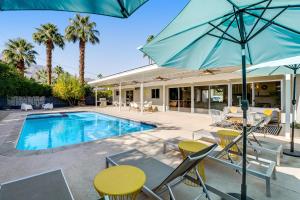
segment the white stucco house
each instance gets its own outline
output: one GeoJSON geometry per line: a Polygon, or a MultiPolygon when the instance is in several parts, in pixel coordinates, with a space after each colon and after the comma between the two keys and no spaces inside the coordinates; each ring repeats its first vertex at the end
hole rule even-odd
{"type": "MultiPolygon", "coordinates": [[[[194,71],[171,68],[160,67],[154,64],[136,68],[108,76],[88,83],[96,88],[110,88],[113,92],[113,101],[117,102],[121,106],[128,106],[130,102],[138,102],[151,101],[153,105],[157,107],[160,112],[180,112],[203,113],[209,113],[209,109],[216,109],[221,110],[226,106],[239,106],[242,93],[241,76],[235,67],[215,70],[198,71],[194,71]]],[[[291,120],[290,114],[291,108],[291,93],[293,80],[291,75],[276,75],[272,76],[264,76],[248,77],[248,89],[247,93],[250,106],[257,107],[269,107],[281,109],[281,120],[283,124],[291,120]]],[[[299,102],[300,92],[300,86],[297,89],[297,120],[300,121],[300,106],[299,102]]]]}

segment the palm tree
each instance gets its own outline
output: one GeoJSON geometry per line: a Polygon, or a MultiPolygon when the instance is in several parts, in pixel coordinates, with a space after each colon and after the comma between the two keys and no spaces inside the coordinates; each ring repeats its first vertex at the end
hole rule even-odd
{"type": "Polygon", "coordinates": [[[37,32],[36,31],[33,35],[33,40],[39,44],[44,44],[46,47],[46,61],[48,80],[48,84],[51,85],[52,67],[52,52],[55,46],[56,45],[61,48],[63,49],[64,45],[64,42],[63,35],[60,34],[56,25],[49,23],[41,25],[39,28],[36,28],[37,32]]]}
{"type": "Polygon", "coordinates": [[[100,72],[97,76],[98,80],[99,79],[103,78],[103,76],[100,72]]]}
{"type": "Polygon", "coordinates": [[[65,37],[68,41],[72,41],[74,43],[78,41],[79,41],[80,58],[79,61],[79,73],[80,83],[84,85],[84,78],[85,58],[85,49],[86,43],[91,42],[89,43],[94,44],[99,43],[99,39],[97,36],[99,35],[99,31],[95,29],[96,25],[96,23],[90,21],[90,17],[88,16],[81,16],[77,14],[74,19],[70,19],[70,23],[68,27],[65,30],[65,37]]]}
{"type": "Polygon", "coordinates": [[[45,84],[47,83],[47,76],[48,78],[47,73],[47,71],[43,68],[39,70],[38,70],[35,75],[35,77],[36,81],[40,83],[45,84]]]}
{"type": "Polygon", "coordinates": [[[11,39],[6,43],[6,47],[5,48],[2,52],[3,58],[3,60],[9,64],[15,65],[19,71],[22,76],[24,76],[25,71],[25,67],[29,67],[32,64],[36,64],[35,59],[36,59],[35,55],[38,53],[34,50],[34,46],[32,44],[21,38],[17,38],[19,39],[11,39]]]}
{"type": "MultiPolygon", "coordinates": [[[[150,43],[154,38],[154,35],[149,35],[146,41],[146,43],[150,43]]],[[[147,57],[150,65],[151,63],[152,65],[152,60],[151,59],[148,55],[144,53],[143,57],[147,57]]]]}
{"type": "Polygon", "coordinates": [[[54,72],[58,78],[62,73],[63,75],[64,71],[62,67],[63,66],[58,65],[54,68],[54,72]]]}

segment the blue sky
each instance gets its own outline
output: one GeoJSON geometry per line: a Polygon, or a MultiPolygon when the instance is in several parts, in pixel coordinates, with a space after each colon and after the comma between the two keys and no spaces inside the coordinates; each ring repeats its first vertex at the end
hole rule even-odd
{"type": "MultiPolygon", "coordinates": [[[[100,44],[94,46],[88,45],[86,52],[86,77],[95,78],[98,73],[102,73],[104,75],[108,75],[125,70],[141,66],[147,64],[147,59],[143,58],[143,54],[136,49],[145,43],[146,38],[150,35],[159,33],[180,11],[187,4],[188,0],[150,0],[138,10],[128,19],[121,19],[95,15],[91,15],[91,19],[97,23],[97,28],[100,32],[100,44]]],[[[1,52],[8,39],[22,37],[32,42],[32,34],[39,25],[50,22],[57,25],[62,33],[69,22],[68,20],[73,17],[75,13],[44,11],[9,11],[0,13],[0,48],[1,52]]],[[[64,50],[56,48],[53,55],[53,66],[61,64],[64,69],[74,74],[78,74],[78,65],[79,55],[78,44],[67,43],[64,50]]],[[[45,65],[45,47],[35,44],[36,50],[39,54],[37,58],[37,64],[45,65]]]]}

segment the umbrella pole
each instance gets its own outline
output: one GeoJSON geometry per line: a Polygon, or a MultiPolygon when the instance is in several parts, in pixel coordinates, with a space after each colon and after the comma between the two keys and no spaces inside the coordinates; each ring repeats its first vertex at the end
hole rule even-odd
{"type": "Polygon", "coordinates": [[[242,174],[241,195],[241,200],[245,200],[250,199],[247,195],[247,187],[246,180],[247,170],[246,172],[247,166],[247,112],[249,105],[248,106],[247,94],[246,63],[246,52],[245,47],[247,42],[245,38],[245,30],[243,18],[243,12],[241,11],[240,10],[239,15],[240,30],[241,40],[241,44],[242,64],[242,96],[241,107],[243,111],[243,139],[242,160],[242,174]]]}
{"type": "Polygon", "coordinates": [[[292,132],[290,145],[290,149],[284,149],[283,152],[286,155],[297,157],[300,157],[300,152],[294,150],[294,137],[295,125],[295,121],[296,103],[296,80],[297,70],[295,67],[294,72],[293,90],[292,108],[293,113],[292,114],[292,132]]]}
{"type": "Polygon", "coordinates": [[[241,107],[243,111],[243,137],[242,142],[243,140],[242,157],[242,179],[241,190],[241,194],[235,193],[227,193],[230,195],[238,199],[245,200],[253,200],[253,199],[247,196],[247,187],[246,180],[247,170],[246,172],[247,166],[247,111],[249,106],[247,98],[247,87],[246,66],[246,51],[245,49],[247,41],[245,39],[245,30],[243,18],[243,11],[239,11],[238,16],[239,14],[239,18],[240,30],[241,40],[240,44],[241,46],[242,66],[242,96],[241,107]]]}

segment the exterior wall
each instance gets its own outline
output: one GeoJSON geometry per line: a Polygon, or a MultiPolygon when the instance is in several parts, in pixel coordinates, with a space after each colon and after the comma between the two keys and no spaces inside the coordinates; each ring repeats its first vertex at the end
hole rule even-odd
{"type": "MultiPolygon", "coordinates": [[[[168,111],[169,96],[168,94],[169,88],[183,87],[200,86],[216,85],[239,84],[241,83],[241,79],[233,79],[229,80],[208,81],[204,82],[182,83],[182,80],[173,80],[171,85],[166,82],[159,82],[149,83],[145,84],[144,91],[144,101],[152,101],[153,105],[158,107],[161,112],[163,109],[163,88],[162,83],[168,84],[165,88],[165,98],[166,108],[168,111]],[[151,99],[151,89],[156,89],[160,89],[160,99],[151,99]],[[157,86],[150,86],[155,85],[157,86]]],[[[248,78],[247,82],[250,83],[255,82],[274,81],[278,81],[282,80],[281,91],[282,89],[281,100],[281,106],[283,114],[282,117],[282,121],[284,121],[286,102],[286,83],[283,75],[278,75],[280,76],[258,77],[248,78]]],[[[139,84],[132,86],[126,86],[122,87],[122,102],[125,103],[126,90],[133,90],[134,96],[134,101],[139,103],[140,99],[140,93],[139,84]]],[[[297,75],[297,114],[296,119],[300,124],[300,75],[297,75]]],[[[118,95],[116,97],[116,92],[120,88],[116,87],[114,89],[114,101],[119,101],[118,95]]],[[[292,87],[291,90],[292,93],[292,87]]],[[[250,102],[251,104],[251,99],[250,102]]]]}

